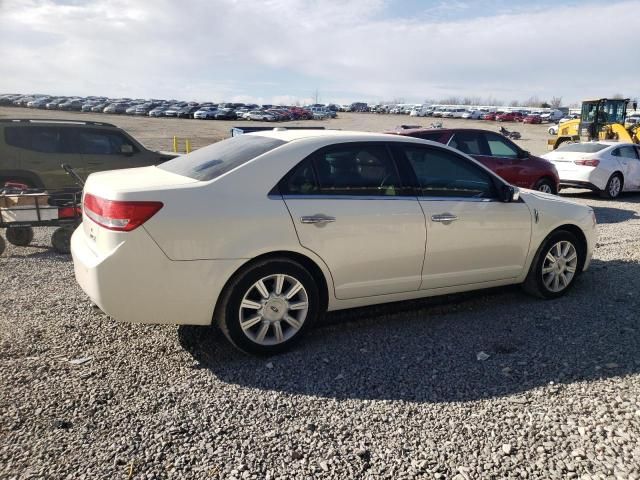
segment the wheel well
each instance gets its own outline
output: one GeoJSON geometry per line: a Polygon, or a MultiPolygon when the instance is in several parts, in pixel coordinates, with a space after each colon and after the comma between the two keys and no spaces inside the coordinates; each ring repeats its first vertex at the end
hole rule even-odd
{"type": "Polygon", "coordinates": [[[581,229],[575,225],[570,224],[566,224],[561,226],[557,228],[548,235],[547,238],[553,234],[559,231],[566,231],[574,235],[578,241],[578,251],[580,259],[579,271],[582,271],[586,260],[587,245],[587,241],[585,236],[581,229]]]}
{"type": "Polygon", "coordinates": [[[321,306],[320,311],[325,312],[328,305],[328,294],[329,296],[328,286],[324,274],[318,265],[308,257],[302,254],[290,251],[274,251],[253,258],[249,261],[241,266],[226,282],[218,298],[214,312],[218,309],[218,304],[223,296],[229,285],[237,276],[256,263],[271,258],[284,258],[295,261],[307,269],[314,279],[318,283],[321,306]]]}
{"type": "Polygon", "coordinates": [[[619,175],[621,179],[623,185],[624,187],[624,176],[622,172],[618,171],[614,171],[611,175],[610,178],[614,176],[615,175],[619,175]]]}

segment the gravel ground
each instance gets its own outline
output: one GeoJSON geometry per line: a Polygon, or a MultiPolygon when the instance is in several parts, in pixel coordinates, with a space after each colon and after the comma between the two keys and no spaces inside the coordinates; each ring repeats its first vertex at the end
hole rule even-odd
{"type": "Polygon", "coordinates": [[[207,328],[121,325],[93,310],[74,280],[71,260],[46,248],[50,232],[41,229],[32,248],[8,247],[0,262],[0,478],[121,478],[294,479],[302,478],[377,479],[440,478],[445,479],[506,478],[640,478],[640,327],[637,314],[640,303],[640,195],[627,195],[617,202],[604,201],[591,194],[574,192],[569,196],[595,207],[602,230],[592,268],[579,279],[573,291],[561,300],[547,302],[526,297],[516,287],[336,313],[327,317],[294,352],[267,359],[244,356],[229,347],[220,334],[207,328]],[[488,359],[477,360],[478,352],[486,352],[488,359]]]}

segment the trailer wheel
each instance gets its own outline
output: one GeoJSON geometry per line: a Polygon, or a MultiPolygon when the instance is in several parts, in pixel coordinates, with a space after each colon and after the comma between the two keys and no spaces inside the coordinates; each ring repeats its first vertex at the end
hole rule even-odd
{"type": "Polygon", "coordinates": [[[6,243],[3,237],[1,235],[0,238],[0,254],[1,256],[6,247],[6,243]]]}
{"type": "Polygon", "coordinates": [[[6,237],[9,242],[14,245],[23,247],[29,245],[33,239],[34,235],[33,229],[27,225],[23,227],[8,227],[5,232],[6,237]]]}
{"type": "Polygon", "coordinates": [[[57,253],[64,254],[70,254],[70,245],[71,237],[73,233],[74,229],[66,226],[64,227],[60,227],[55,230],[52,235],[51,242],[54,249],[57,253]]]}

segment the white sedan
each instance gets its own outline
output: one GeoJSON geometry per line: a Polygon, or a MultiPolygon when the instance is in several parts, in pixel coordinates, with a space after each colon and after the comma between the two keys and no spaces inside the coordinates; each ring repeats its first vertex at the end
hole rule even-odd
{"type": "Polygon", "coordinates": [[[263,111],[254,110],[256,111],[250,111],[244,114],[243,118],[247,120],[266,121],[276,121],[276,117],[273,114],[263,111]]]}
{"type": "Polygon", "coordinates": [[[215,115],[219,112],[218,111],[217,107],[210,106],[212,107],[203,107],[198,110],[194,113],[194,119],[215,119],[215,115]]]}
{"type": "Polygon", "coordinates": [[[634,144],[609,141],[598,141],[596,142],[564,144],[557,149],[541,156],[554,164],[560,177],[560,185],[566,187],[587,188],[598,192],[603,196],[609,198],[617,198],[622,191],[640,191],[640,147],[634,144]]]}
{"type": "Polygon", "coordinates": [[[245,352],[269,354],[285,350],[301,338],[322,312],[512,284],[523,284],[527,291],[544,298],[561,297],[575,282],[575,277],[588,268],[598,232],[593,209],[555,196],[513,187],[471,158],[442,144],[401,136],[368,133],[277,128],[230,138],[157,166],[91,174],[86,183],[83,200],[83,222],[71,237],[76,279],[92,301],[111,317],[129,322],[208,325],[215,321],[232,343],[245,352]]]}

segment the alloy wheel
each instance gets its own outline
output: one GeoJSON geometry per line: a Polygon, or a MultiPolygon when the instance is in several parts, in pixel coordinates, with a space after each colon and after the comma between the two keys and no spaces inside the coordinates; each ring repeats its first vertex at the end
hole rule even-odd
{"type": "Polygon", "coordinates": [[[545,286],[548,290],[554,293],[560,292],[567,288],[573,279],[576,273],[578,261],[578,257],[576,249],[572,243],[566,240],[562,240],[554,244],[547,252],[542,265],[542,279],[545,286]]]}
{"type": "Polygon", "coordinates": [[[292,276],[283,274],[274,274],[263,278],[254,283],[247,291],[243,297],[240,305],[239,316],[240,326],[243,332],[249,339],[257,344],[265,346],[280,344],[290,339],[301,329],[306,319],[309,307],[309,300],[307,292],[302,283],[292,276]]]}
{"type": "Polygon", "coordinates": [[[618,196],[620,192],[621,188],[621,183],[620,179],[617,175],[613,177],[612,177],[609,183],[608,192],[610,196],[610,197],[614,198],[618,196]]]}
{"type": "Polygon", "coordinates": [[[553,194],[553,191],[551,187],[548,183],[544,183],[544,182],[538,186],[538,191],[545,193],[553,194]]]}

